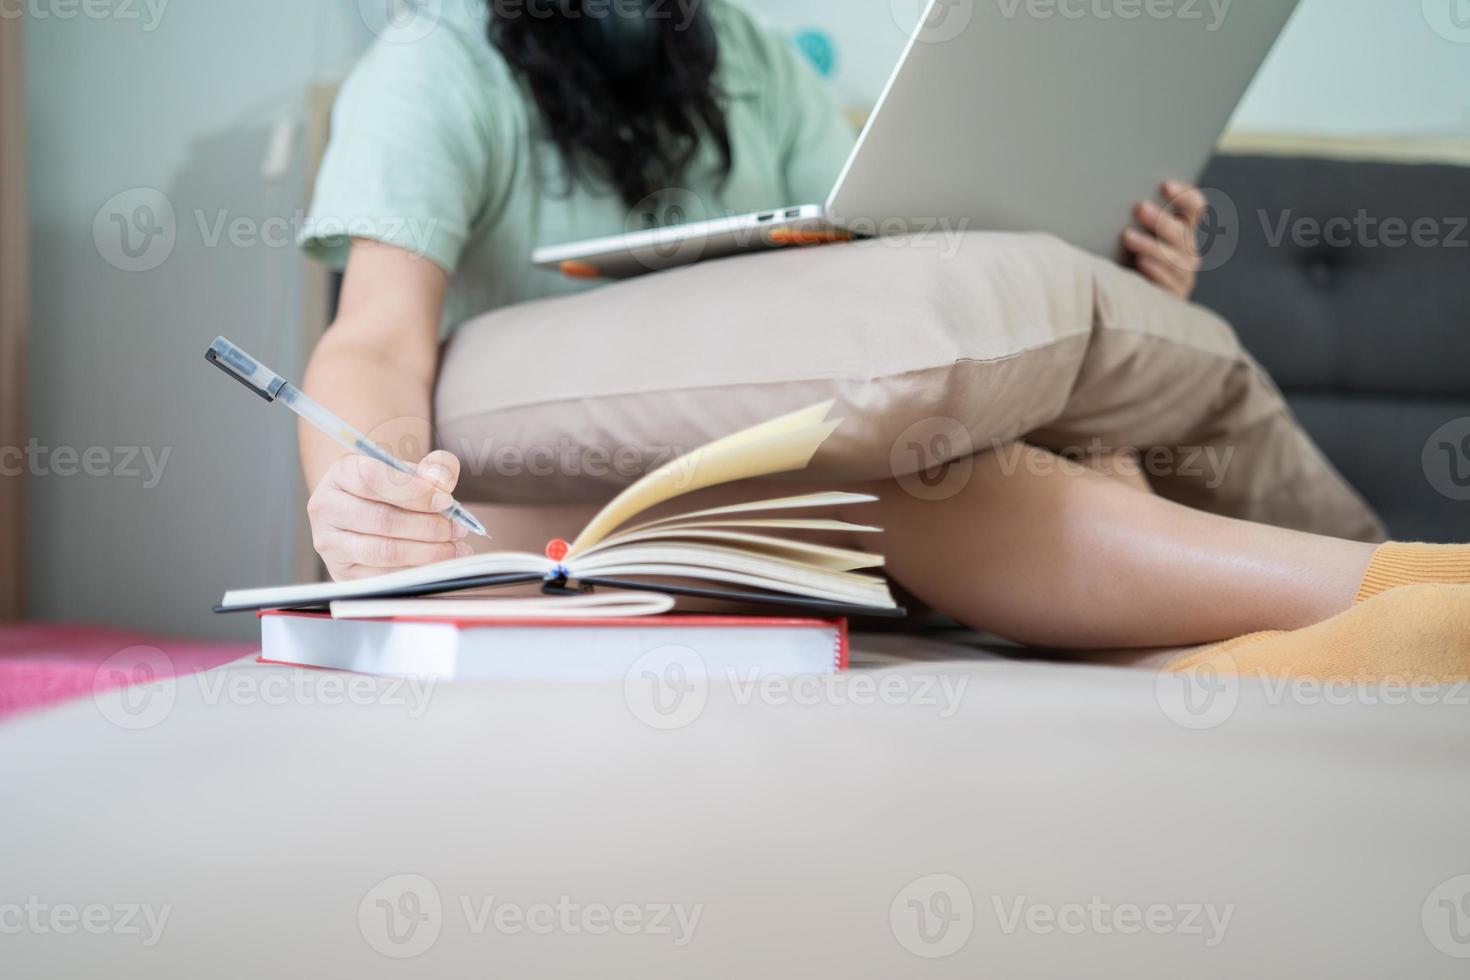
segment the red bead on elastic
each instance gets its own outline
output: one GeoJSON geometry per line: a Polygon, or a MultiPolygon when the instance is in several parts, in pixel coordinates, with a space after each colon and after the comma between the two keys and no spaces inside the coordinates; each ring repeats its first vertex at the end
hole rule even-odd
{"type": "Polygon", "coordinates": [[[545,551],[546,556],[552,561],[559,562],[565,558],[569,551],[569,544],[565,541],[561,539],[554,539],[547,544],[545,551]]]}

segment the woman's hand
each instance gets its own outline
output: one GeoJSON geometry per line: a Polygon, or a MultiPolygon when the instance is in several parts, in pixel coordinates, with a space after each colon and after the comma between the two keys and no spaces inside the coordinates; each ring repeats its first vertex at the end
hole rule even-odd
{"type": "Polygon", "coordinates": [[[1196,233],[1208,209],[1208,201],[1198,188],[1180,181],[1167,181],[1161,189],[1165,204],[1143,201],[1135,207],[1135,217],[1141,228],[1128,228],[1123,235],[1123,245],[1135,255],[1138,270],[1147,278],[1174,295],[1187,299],[1192,295],[1201,263],[1196,233]]]}
{"type": "MultiPolygon", "coordinates": [[[[335,321],[316,345],[304,376],[303,390],[410,461],[433,443],[432,398],[438,359],[438,330],[448,278],[435,263],[395,246],[353,239],[335,321]]],[[[313,491],[307,507],[314,545],[335,580],[352,579],[469,554],[457,525],[440,515],[459,477],[459,462],[451,453],[431,452],[418,463],[416,477],[408,477],[357,453],[343,457],[340,445],[303,421],[298,428],[304,474],[313,491]]]]}
{"type": "Polygon", "coordinates": [[[338,458],[318,484],[307,505],[314,546],[334,580],[356,579],[472,554],[464,540],[468,530],[438,513],[451,505],[451,494],[459,477],[459,462],[453,454],[439,450],[424,457],[417,466],[417,476],[409,477],[376,460],[355,454],[338,458]]]}

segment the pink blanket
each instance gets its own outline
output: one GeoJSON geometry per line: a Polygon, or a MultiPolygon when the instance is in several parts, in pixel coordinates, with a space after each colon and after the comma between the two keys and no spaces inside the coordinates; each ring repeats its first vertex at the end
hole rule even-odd
{"type": "Polygon", "coordinates": [[[0,626],[0,720],[30,710],[126,684],[162,677],[190,675],[243,657],[257,650],[256,645],[211,643],[103,627],[61,623],[30,623],[0,626]]]}

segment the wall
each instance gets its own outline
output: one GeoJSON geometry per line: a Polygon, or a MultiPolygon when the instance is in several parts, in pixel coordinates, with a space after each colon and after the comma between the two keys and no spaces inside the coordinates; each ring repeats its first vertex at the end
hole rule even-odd
{"type": "MultiPolygon", "coordinates": [[[[1304,0],[1242,106],[1233,126],[1240,129],[1370,135],[1470,136],[1470,3],[1465,0],[1304,0]]],[[[833,35],[837,51],[836,85],[847,103],[869,105],[878,95],[924,5],[922,0],[745,0],[777,24],[792,31],[818,26],[833,35]]],[[[997,0],[949,0],[958,3],[991,3],[997,0]]]]}
{"type": "Polygon", "coordinates": [[[27,477],[11,465],[4,447],[17,447],[24,441],[26,428],[26,335],[28,280],[27,251],[28,232],[24,178],[24,72],[23,21],[0,18],[0,623],[23,618],[26,611],[25,580],[20,571],[26,547],[25,513],[27,477]]]}
{"type": "Polygon", "coordinates": [[[353,2],[309,3],[293,0],[217,3],[27,0],[26,13],[28,152],[32,273],[29,569],[31,614],[215,636],[253,636],[253,619],[215,617],[209,608],[225,588],[289,579],[297,476],[290,414],[259,401],[204,362],[201,354],[216,334],[228,335],[282,372],[299,372],[300,258],[287,239],[295,211],[305,198],[300,139],[275,184],[261,179],[262,160],[277,122],[300,119],[307,83],[350,62],[367,34],[353,2]]]}

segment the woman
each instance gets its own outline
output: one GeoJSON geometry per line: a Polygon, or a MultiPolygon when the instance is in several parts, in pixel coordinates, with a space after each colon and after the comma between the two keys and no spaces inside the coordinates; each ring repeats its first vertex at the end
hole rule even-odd
{"type": "MultiPolygon", "coordinates": [[[[487,16],[451,4],[428,37],[384,39],[365,57],[341,95],[304,245],[346,269],[338,317],[311,359],[305,385],[316,397],[389,444],[428,446],[440,338],[475,314],[591,286],[529,269],[534,246],[588,238],[700,214],[662,214],[671,187],[716,215],[824,198],[854,139],[813,73],[777,37],[727,0],[678,7],[646,3],[599,5],[600,17],[571,0],[501,0],[487,16]]],[[[1373,596],[1399,584],[1470,582],[1465,549],[1404,546],[1390,548],[1229,519],[1159,499],[1142,480],[1056,463],[1041,450],[1025,446],[1022,462],[997,452],[975,457],[974,474],[961,494],[931,503],[883,486],[866,487],[882,498],[865,517],[887,529],[882,544],[892,579],[923,602],[963,621],[1031,644],[1076,648],[1195,645],[1265,630],[1352,629],[1373,596]]],[[[425,455],[413,486],[307,429],[301,433],[314,543],[334,578],[355,578],[470,553],[461,531],[437,514],[458,479],[459,463],[446,451],[425,455]]],[[[1193,234],[1206,206],[1197,189],[1171,182],[1162,189],[1166,204],[1143,201],[1122,238],[1141,275],[1177,297],[1190,296],[1198,266],[1193,234]]],[[[1447,638],[1459,628],[1464,595],[1439,592],[1428,598],[1447,638]]],[[[1233,648],[1236,662],[1277,658],[1288,635],[1233,648]]]]}

